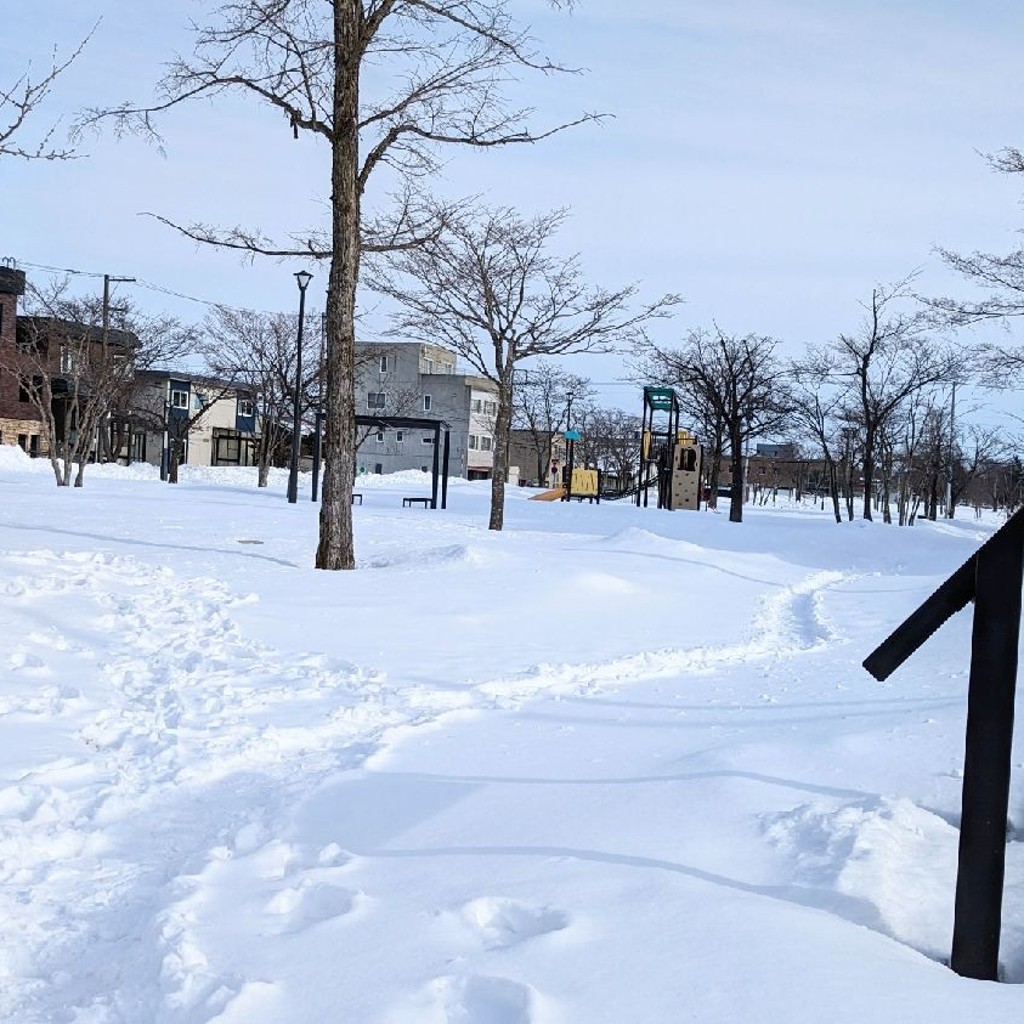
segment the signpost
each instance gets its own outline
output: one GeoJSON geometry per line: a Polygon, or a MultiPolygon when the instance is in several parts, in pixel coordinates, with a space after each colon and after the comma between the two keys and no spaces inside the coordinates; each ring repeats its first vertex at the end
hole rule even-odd
{"type": "Polygon", "coordinates": [[[920,647],[950,617],[974,600],[959,852],[951,968],[965,977],[998,981],[998,958],[1005,859],[1014,705],[1024,574],[1024,512],[1022,508],[887,638],[862,664],[877,680],[884,680],[920,647]]]}

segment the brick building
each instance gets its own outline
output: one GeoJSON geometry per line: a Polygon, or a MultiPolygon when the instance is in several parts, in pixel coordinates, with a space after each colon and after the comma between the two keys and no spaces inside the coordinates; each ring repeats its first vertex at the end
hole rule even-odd
{"type": "MultiPolygon", "coordinates": [[[[28,401],[17,375],[0,365],[0,444],[19,444],[27,450],[38,450],[39,445],[40,425],[39,417],[34,408],[28,401]]],[[[17,350],[17,326],[18,300],[25,292],[25,273],[8,265],[0,265],[0,363],[11,363],[17,350]]]]}

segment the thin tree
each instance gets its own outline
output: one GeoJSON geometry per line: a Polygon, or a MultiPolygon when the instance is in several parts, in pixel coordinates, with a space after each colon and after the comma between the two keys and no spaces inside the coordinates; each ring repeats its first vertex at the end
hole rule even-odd
{"type": "Polygon", "coordinates": [[[828,354],[811,352],[806,360],[794,364],[790,372],[792,382],[791,395],[794,426],[808,435],[824,460],[827,486],[836,523],[842,524],[843,519],[840,506],[840,463],[842,455],[842,428],[841,413],[843,394],[831,381],[834,368],[828,354]]]}
{"type": "Polygon", "coordinates": [[[640,340],[643,325],[652,318],[667,316],[678,298],[669,294],[630,313],[628,305],[638,290],[632,284],[611,291],[585,284],[577,256],[556,257],[547,248],[567,215],[563,210],[525,219],[509,207],[453,215],[445,232],[422,245],[396,254],[387,262],[375,262],[369,285],[397,302],[392,333],[452,348],[476,373],[495,383],[498,399],[489,529],[502,529],[514,370],[524,362],[539,357],[610,351],[613,345],[630,345],[640,340]]]}
{"type": "MultiPolygon", "coordinates": [[[[212,377],[234,381],[252,394],[258,410],[258,435],[255,448],[259,487],[267,487],[270,465],[279,464],[290,440],[296,370],[297,319],[295,315],[267,314],[218,306],[206,318],[200,351],[212,377]]],[[[313,370],[308,374],[309,380],[316,379],[318,359],[306,357],[313,370]]]]}
{"type": "MultiPolygon", "coordinates": [[[[486,149],[535,142],[569,126],[564,124],[538,132],[528,128],[531,111],[508,106],[502,88],[524,72],[550,74],[568,70],[539,55],[530,37],[514,23],[509,0],[238,0],[232,0],[218,7],[213,25],[197,29],[193,54],[176,60],[160,84],[161,100],[145,108],[131,105],[86,115],[85,125],[114,115],[120,130],[136,130],[156,137],[156,115],[186,102],[234,91],[257,99],[274,111],[287,134],[312,133],[330,149],[330,226],[280,243],[267,239],[257,230],[173,225],[193,239],[254,254],[329,261],[327,314],[325,460],[317,568],[354,569],[351,500],[355,462],[356,291],[362,254],[407,249],[437,235],[447,211],[426,210],[416,196],[419,181],[438,167],[438,148],[452,144],[486,149]],[[363,209],[369,184],[381,168],[400,183],[397,202],[381,217],[363,209]]],[[[557,7],[571,7],[571,0],[550,0],[557,7]]],[[[585,115],[571,124],[595,119],[585,115]]]]}
{"type": "Polygon", "coordinates": [[[604,473],[613,475],[617,481],[617,491],[622,492],[631,487],[635,478],[639,461],[642,417],[619,409],[598,408],[592,409],[587,418],[586,429],[581,442],[581,449],[585,462],[594,464],[604,473]]]}
{"type": "Polygon", "coordinates": [[[728,443],[731,476],[729,520],[742,523],[744,493],[745,447],[754,436],[774,436],[787,425],[791,402],[782,377],[782,366],[775,354],[778,343],[770,337],[754,335],[742,337],[724,334],[716,327],[714,332],[692,330],[680,350],[648,345],[641,350],[640,373],[647,379],[657,379],[680,390],[686,407],[705,423],[719,423],[728,443]]]}
{"type": "Polygon", "coordinates": [[[840,335],[830,348],[835,357],[834,376],[846,386],[847,417],[861,431],[863,484],[863,518],[871,521],[879,444],[890,421],[906,401],[918,392],[957,377],[958,366],[952,355],[932,334],[936,321],[925,309],[905,307],[911,298],[909,278],[891,286],[875,286],[869,302],[863,304],[865,314],[858,332],[840,335]]]}
{"type": "Polygon", "coordinates": [[[572,401],[579,401],[592,394],[589,379],[570,372],[552,361],[543,361],[531,368],[525,380],[515,385],[513,396],[513,426],[522,431],[526,438],[525,446],[535,458],[535,478],[540,485],[547,482],[553,455],[553,438],[561,431],[567,428],[566,418],[572,401]]]}

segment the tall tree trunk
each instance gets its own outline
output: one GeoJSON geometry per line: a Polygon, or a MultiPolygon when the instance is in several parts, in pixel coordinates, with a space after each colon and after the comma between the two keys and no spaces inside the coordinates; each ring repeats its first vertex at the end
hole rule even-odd
{"type": "Polygon", "coordinates": [[[498,384],[498,409],[495,424],[493,467],[491,482],[491,503],[488,529],[499,531],[503,528],[503,518],[507,462],[507,446],[511,417],[510,389],[508,384],[503,381],[498,384]]]}
{"type": "Polygon", "coordinates": [[[731,460],[731,484],[729,522],[742,522],[744,481],[743,461],[742,438],[738,433],[732,433],[730,438],[731,460]]]}
{"type": "Polygon", "coordinates": [[[834,514],[837,524],[842,523],[842,517],[840,505],[838,471],[836,464],[833,459],[829,458],[826,461],[828,473],[828,479],[829,491],[832,503],[834,514]]]}
{"type": "Polygon", "coordinates": [[[314,565],[323,570],[355,569],[351,500],[354,482],[356,426],[354,387],[355,365],[355,303],[360,255],[359,137],[358,132],[359,70],[362,53],[360,30],[362,7],[360,0],[334,0],[335,67],[333,109],[334,138],[332,149],[332,251],[327,303],[325,444],[319,544],[314,565]]]}
{"type": "MultiPolygon", "coordinates": [[[[875,465],[875,440],[873,432],[869,430],[865,435],[863,466],[864,487],[863,500],[863,518],[872,521],[873,481],[875,465]]],[[[851,486],[853,476],[851,458],[851,486]]]]}

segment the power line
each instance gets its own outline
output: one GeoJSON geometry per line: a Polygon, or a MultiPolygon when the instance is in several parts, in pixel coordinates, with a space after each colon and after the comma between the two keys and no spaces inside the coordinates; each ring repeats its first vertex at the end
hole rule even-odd
{"type": "MultiPolygon", "coordinates": [[[[138,279],[133,282],[139,287],[212,308],[223,308],[238,312],[272,316],[280,314],[280,310],[274,311],[258,310],[246,307],[239,307],[226,303],[205,299],[179,292],[146,280],[138,279]]],[[[104,273],[87,271],[73,268],[66,268],[34,263],[29,261],[19,260],[20,265],[47,273],[101,279],[105,276],[104,273]]]]}

